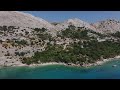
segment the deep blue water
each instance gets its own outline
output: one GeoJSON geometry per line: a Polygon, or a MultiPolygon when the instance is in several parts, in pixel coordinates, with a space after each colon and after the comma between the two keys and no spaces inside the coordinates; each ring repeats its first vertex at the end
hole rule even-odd
{"type": "Polygon", "coordinates": [[[104,64],[101,66],[93,66],[89,68],[71,67],[60,65],[54,65],[34,67],[13,67],[1,68],[0,71],[0,79],[120,79],[120,60],[116,60],[114,61],[108,62],[104,64]],[[117,65],[116,67],[112,67],[113,65],[117,65]]]}

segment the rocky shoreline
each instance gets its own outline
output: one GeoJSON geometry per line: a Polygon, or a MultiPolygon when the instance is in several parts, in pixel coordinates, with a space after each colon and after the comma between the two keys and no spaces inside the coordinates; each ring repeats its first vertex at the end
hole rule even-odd
{"type": "Polygon", "coordinates": [[[30,64],[30,65],[19,63],[21,62],[12,63],[14,64],[8,63],[7,63],[4,65],[0,65],[0,67],[17,67],[15,66],[19,67],[24,66],[32,67],[41,66],[54,65],[62,65],[69,66],[82,67],[88,67],[100,65],[104,64],[106,62],[111,61],[116,59],[120,59],[120,56],[117,56],[113,58],[104,59],[100,61],[94,62],[96,63],[85,64],[81,65],[79,64],[67,63],[63,63],[51,62],[47,63],[35,64],[30,64]]]}
{"type": "Polygon", "coordinates": [[[90,64],[92,63],[88,64],[84,64],[83,67],[87,67],[94,66],[101,65],[105,63],[113,60],[120,59],[120,55],[119,55],[117,56],[116,56],[113,58],[104,59],[100,61],[98,61],[94,63],[90,64]]]}
{"type": "Polygon", "coordinates": [[[62,65],[69,66],[82,67],[87,67],[94,66],[101,65],[105,63],[116,59],[120,59],[120,56],[117,56],[113,58],[104,59],[100,61],[94,62],[96,63],[85,64],[81,65],[79,64],[67,63],[68,64],[64,63],[59,63],[55,62],[45,63],[39,64],[35,64],[27,65],[31,67],[34,66],[41,66],[54,65],[62,65]]]}

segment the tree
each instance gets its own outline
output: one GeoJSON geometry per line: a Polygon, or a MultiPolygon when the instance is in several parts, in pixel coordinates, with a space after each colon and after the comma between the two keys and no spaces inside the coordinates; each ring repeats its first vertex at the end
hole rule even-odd
{"type": "Polygon", "coordinates": [[[75,30],[76,27],[74,25],[70,25],[69,24],[68,29],[73,30],[75,30]]]}
{"type": "Polygon", "coordinates": [[[25,35],[28,35],[30,33],[27,31],[25,31],[25,35]]]}
{"type": "Polygon", "coordinates": [[[8,31],[12,31],[15,27],[13,26],[8,26],[8,31]]]}
{"type": "Polygon", "coordinates": [[[4,25],[3,27],[3,31],[7,31],[7,26],[4,25]]]}
{"type": "Polygon", "coordinates": [[[120,38],[120,32],[119,31],[115,32],[117,33],[111,34],[112,36],[120,38]]]}

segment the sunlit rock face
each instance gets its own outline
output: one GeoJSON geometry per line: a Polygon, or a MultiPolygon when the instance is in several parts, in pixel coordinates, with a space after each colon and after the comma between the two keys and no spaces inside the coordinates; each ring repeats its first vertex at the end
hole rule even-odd
{"type": "Polygon", "coordinates": [[[93,24],[93,26],[97,29],[95,30],[101,33],[114,33],[118,31],[120,31],[120,21],[113,19],[106,19],[108,20],[98,22],[93,24]]]}
{"type": "Polygon", "coordinates": [[[40,28],[45,27],[43,28],[51,29],[55,27],[49,23],[41,18],[35,17],[29,14],[21,12],[15,11],[0,11],[0,25],[3,26],[3,25],[10,26],[20,26],[25,27],[36,28],[40,28]]]}
{"type": "Polygon", "coordinates": [[[95,30],[95,28],[91,25],[88,23],[81,20],[77,18],[73,18],[75,19],[69,19],[63,22],[64,23],[58,23],[60,24],[56,25],[56,28],[62,30],[60,29],[64,29],[68,28],[69,25],[74,25],[76,27],[83,27],[87,29],[90,29],[95,30]]]}

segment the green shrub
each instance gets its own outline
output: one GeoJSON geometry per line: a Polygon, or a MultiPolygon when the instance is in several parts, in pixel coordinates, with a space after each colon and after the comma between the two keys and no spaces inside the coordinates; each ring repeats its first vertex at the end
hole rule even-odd
{"type": "Polygon", "coordinates": [[[19,45],[27,45],[28,44],[27,41],[23,40],[17,41],[19,40],[15,40],[15,44],[16,43],[19,45]]]}

